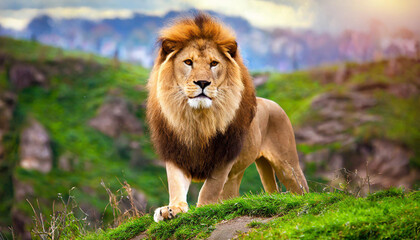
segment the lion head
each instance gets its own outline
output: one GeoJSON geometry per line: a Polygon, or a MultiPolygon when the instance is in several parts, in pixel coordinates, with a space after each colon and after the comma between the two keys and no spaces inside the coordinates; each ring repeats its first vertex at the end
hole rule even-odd
{"type": "Polygon", "coordinates": [[[159,37],[160,49],[148,82],[149,96],[148,100],[147,113],[152,135],[152,139],[159,153],[168,151],[167,142],[169,137],[180,144],[191,150],[197,148],[206,149],[216,137],[225,134],[228,130],[237,129],[241,134],[233,134],[242,137],[254,116],[256,103],[252,80],[239,54],[235,37],[232,30],[224,26],[208,15],[202,13],[192,18],[184,18],[176,21],[170,26],[162,30],[159,37]],[[158,150],[160,145],[164,145],[162,151],[158,150]]]}

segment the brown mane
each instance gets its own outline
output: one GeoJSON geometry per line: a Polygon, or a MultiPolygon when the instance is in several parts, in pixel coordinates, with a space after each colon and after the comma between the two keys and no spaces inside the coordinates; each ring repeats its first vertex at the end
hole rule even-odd
{"type": "MultiPolygon", "coordinates": [[[[150,128],[152,140],[157,152],[164,161],[170,161],[174,163],[195,179],[205,179],[209,177],[213,170],[225,163],[229,162],[235,159],[241,151],[245,137],[248,131],[251,122],[254,117],[256,109],[256,99],[252,80],[237,50],[237,45],[232,31],[222,25],[209,16],[201,13],[193,18],[185,18],[177,21],[171,26],[162,31],[159,39],[161,46],[152,72],[148,83],[149,93],[147,105],[147,117],[150,128]],[[191,145],[186,144],[170,124],[168,119],[163,112],[157,96],[157,81],[160,76],[161,66],[169,61],[172,56],[194,39],[204,39],[209,40],[215,43],[221,53],[228,54],[234,63],[232,65],[239,69],[241,81],[244,87],[239,106],[233,119],[229,123],[226,129],[219,130],[213,135],[203,141],[198,139],[191,145]]],[[[180,125],[190,124],[190,122],[179,122],[180,125]]],[[[184,111],[180,107],[179,111],[184,111]]],[[[217,120],[224,121],[222,118],[217,120]]],[[[194,136],[189,136],[193,139],[194,136]]]]}

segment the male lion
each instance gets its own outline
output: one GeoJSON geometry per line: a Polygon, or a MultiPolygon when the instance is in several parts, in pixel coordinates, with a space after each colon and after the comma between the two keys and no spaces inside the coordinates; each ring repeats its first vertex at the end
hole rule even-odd
{"type": "Polygon", "coordinates": [[[155,221],[174,218],[178,213],[189,211],[186,197],[191,180],[202,180],[204,184],[199,194],[197,206],[203,205],[238,196],[240,183],[246,168],[255,162],[266,192],[278,191],[275,174],[290,192],[302,194],[308,191],[307,183],[299,164],[292,126],[285,112],[274,102],[261,98],[256,98],[252,80],[239,54],[235,37],[231,31],[206,14],[201,13],[192,18],[184,18],[177,21],[171,26],[162,30],[159,40],[161,46],[148,83],[149,95],[147,103],[147,118],[150,126],[152,141],[160,157],[165,161],[169,188],[170,202],[168,206],[156,209],[154,216],[155,221]]]}

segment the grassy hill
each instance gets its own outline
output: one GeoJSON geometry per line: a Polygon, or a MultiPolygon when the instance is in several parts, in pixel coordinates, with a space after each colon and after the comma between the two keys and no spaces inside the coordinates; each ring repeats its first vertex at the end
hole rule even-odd
{"type": "MultiPolygon", "coordinates": [[[[149,70],[139,66],[98,57],[87,53],[64,51],[32,42],[0,38],[0,182],[4,183],[0,188],[0,233],[11,238],[10,226],[14,226],[14,234],[27,234],[35,227],[31,217],[42,212],[45,221],[50,221],[53,212],[66,212],[77,224],[78,233],[113,227],[139,213],[133,211],[132,203],[144,213],[150,213],[155,207],[167,204],[168,195],[165,169],[159,165],[148,137],[144,105],[147,94],[145,88],[149,70]],[[51,170],[44,173],[22,167],[22,150],[26,140],[23,133],[35,121],[44,128],[49,138],[47,147],[51,153],[51,170]],[[93,119],[105,120],[107,113],[118,119],[115,131],[100,130],[91,123],[93,119]],[[22,82],[14,77],[20,71],[25,73],[29,83],[22,82]],[[133,119],[137,131],[131,131],[126,119],[133,119]]],[[[341,178],[333,179],[328,176],[338,169],[348,169],[354,172],[368,160],[376,164],[375,169],[405,170],[383,174],[372,170],[372,190],[386,187],[376,183],[404,181],[411,188],[418,188],[419,151],[420,137],[418,104],[420,100],[420,66],[416,60],[402,58],[393,63],[389,61],[361,64],[347,63],[344,70],[339,67],[329,67],[286,74],[270,73],[267,82],[257,87],[257,95],[274,100],[281,105],[289,116],[297,134],[298,148],[311,191],[320,191],[331,186],[354,195],[364,195],[358,185],[366,189],[365,174],[340,173],[341,178]],[[376,143],[379,139],[395,150],[391,155],[396,161],[381,159],[383,153],[376,143]],[[323,135],[318,130],[325,121],[342,127],[338,131],[323,135]],[[302,128],[322,135],[322,141],[308,140],[302,128]],[[338,108],[323,114],[329,103],[334,103],[338,108]],[[338,112],[344,113],[338,120],[330,115],[338,112]],[[357,105],[359,99],[368,99],[368,104],[357,105]],[[367,116],[375,121],[357,121],[367,116]],[[343,164],[336,165],[341,156],[343,164]],[[394,168],[394,162],[402,163],[394,168]]],[[[403,193],[399,190],[388,191],[393,197],[376,200],[372,197],[356,198],[340,193],[314,193],[299,197],[288,195],[258,195],[263,190],[254,164],[245,171],[240,193],[247,194],[243,199],[229,201],[221,205],[195,209],[172,222],[153,224],[149,215],[134,219],[116,229],[112,229],[90,236],[104,238],[121,235],[123,228],[131,237],[148,228],[149,236],[159,238],[171,236],[178,238],[208,235],[217,222],[242,215],[261,216],[276,216],[276,220],[266,224],[254,224],[260,226],[248,236],[295,238],[299,234],[309,236],[333,233],[337,236],[370,236],[366,229],[372,229],[372,235],[382,231],[380,226],[411,226],[418,236],[418,216],[398,222],[393,217],[405,210],[410,214],[417,213],[418,193],[403,193]],[[316,218],[323,230],[304,228],[292,229],[316,218]],[[380,222],[378,228],[372,224],[383,213],[396,213],[380,222]],[[334,226],[323,218],[323,209],[338,221],[334,226]],[[349,204],[356,206],[357,211],[348,209],[339,216],[333,215],[349,204]],[[291,230],[284,233],[269,229],[279,229],[278,225],[291,230]],[[373,211],[379,211],[378,215],[363,210],[366,206],[373,211]],[[355,221],[342,223],[347,216],[355,221]],[[361,219],[356,216],[360,211],[361,219]]],[[[191,185],[188,202],[193,206],[197,198],[200,184],[191,185]]],[[[70,227],[68,235],[75,236],[70,227]]]]}
{"type": "MultiPolygon", "coordinates": [[[[68,52],[34,43],[4,38],[0,38],[0,52],[4,59],[0,79],[1,92],[15,92],[17,100],[13,112],[13,118],[9,130],[3,138],[3,142],[5,150],[4,159],[1,163],[0,181],[10,183],[0,188],[0,224],[4,226],[11,225],[11,210],[26,216],[34,215],[26,199],[35,204],[37,198],[43,213],[47,216],[51,213],[52,204],[59,194],[66,200],[72,194],[85,209],[91,209],[89,213],[92,224],[100,225],[109,223],[112,218],[112,210],[104,211],[108,203],[107,191],[100,185],[102,180],[114,192],[121,188],[120,182],[126,181],[147,196],[150,206],[161,204],[166,198],[158,192],[166,192],[164,184],[164,169],[149,164],[143,167],[139,167],[143,163],[155,158],[146,134],[135,134],[123,131],[117,138],[110,137],[91,127],[88,123],[96,114],[101,105],[115,98],[123,98],[135,116],[144,120],[144,110],[141,106],[146,98],[144,87],[149,70],[127,64],[118,64],[112,61],[81,53],[68,52]],[[44,126],[49,134],[53,156],[53,169],[46,174],[19,167],[19,153],[20,133],[28,123],[28,119],[34,119],[44,126]],[[33,66],[46,76],[47,82],[44,86],[36,85],[21,89],[15,89],[8,77],[11,67],[18,65],[33,66]],[[16,200],[16,189],[13,189],[12,180],[30,189],[23,199],[16,200]],[[59,159],[63,156],[70,156],[71,170],[59,169],[59,159]],[[142,156],[134,158],[136,152],[128,147],[129,142],[139,142],[142,156]],[[69,191],[72,187],[76,187],[70,194],[69,191]],[[162,180],[155,177],[161,176],[162,180]]],[[[31,218],[26,224],[26,231],[30,230],[31,218]]]]}
{"type": "MultiPolygon", "coordinates": [[[[52,214],[53,201],[60,208],[61,199],[68,201],[73,199],[87,212],[91,229],[112,224],[114,220],[113,210],[109,203],[109,192],[120,199],[128,194],[122,189],[125,181],[137,192],[145,196],[147,205],[141,210],[146,212],[167,202],[166,170],[159,165],[149,140],[145,118],[144,102],[147,95],[145,88],[149,70],[139,66],[102,58],[87,53],[66,51],[37,43],[0,37],[0,98],[12,95],[14,100],[10,110],[13,116],[4,119],[6,129],[0,129],[0,181],[6,184],[0,186],[0,232],[10,236],[8,226],[17,225],[22,227],[14,232],[29,232],[33,226],[32,217],[34,213],[28,201],[32,203],[36,210],[47,216],[52,214]],[[47,131],[52,155],[52,170],[45,174],[38,171],[25,169],[19,163],[21,159],[20,152],[22,140],[22,133],[32,120],[39,122],[47,131]],[[98,115],[102,106],[119,99],[124,102],[130,114],[137,118],[142,128],[141,134],[123,130],[116,136],[109,136],[91,126],[90,121],[98,115]],[[41,82],[35,82],[27,86],[18,86],[11,80],[12,72],[15,67],[26,69],[35,69],[45,80],[41,82]],[[60,165],[63,159],[67,161],[65,169],[60,165]]],[[[190,203],[196,202],[200,184],[196,183],[191,188],[190,203]]],[[[240,189],[244,192],[261,191],[261,183],[240,189]]],[[[0,113],[0,121],[6,114],[0,113]]],[[[1,104],[0,111],[5,110],[1,104]]],[[[85,215],[79,211],[79,216],[85,215]]]]}
{"type": "Polygon", "coordinates": [[[78,239],[130,239],[144,232],[142,237],[152,239],[203,239],[209,237],[216,228],[218,223],[229,220],[234,222],[237,217],[246,215],[254,217],[271,217],[269,222],[263,223],[254,220],[248,224],[249,232],[237,234],[239,239],[417,239],[420,235],[420,225],[419,192],[404,192],[400,189],[392,189],[385,191],[381,191],[363,198],[358,198],[338,192],[332,193],[310,193],[303,196],[298,196],[289,194],[255,195],[248,195],[237,199],[233,199],[220,204],[191,209],[188,213],[183,214],[173,220],[154,223],[150,215],[132,219],[116,228],[79,237],[78,239]]]}

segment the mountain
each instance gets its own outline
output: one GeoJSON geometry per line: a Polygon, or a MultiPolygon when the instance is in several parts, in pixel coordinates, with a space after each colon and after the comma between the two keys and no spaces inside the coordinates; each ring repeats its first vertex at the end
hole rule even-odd
{"type": "MultiPolygon", "coordinates": [[[[399,56],[413,56],[420,50],[419,35],[405,29],[399,30],[395,33],[389,33],[385,26],[378,23],[372,23],[369,32],[363,32],[348,30],[338,35],[334,35],[306,30],[279,29],[267,30],[254,27],[244,18],[224,15],[210,10],[209,14],[213,15],[228,25],[235,31],[242,54],[248,67],[252,70],[273,70],[285,72],[300,69],[304,69],[325,64],[349,61],[363,62],[399,56]]],[[[156,46],[156,39],[159,29],[176,17],[190,15],[197,10],[192,10],[184,12],[171,11],[162,16],[155,16],[136,13],[130,18],[118,18],[95,21],[83,19],[55,19],[44,15],[33,18],[23,31],[17,32],[0,29],[0,35],[4,35],[35,40],[42,43],[67,49],[73,49],[85,51],[108,57],[116,57],[122,60],[139,63],[146,67],[152,67],[156,46]]]]}
{"type": "MultiPolygon", "coordinates": [[[[145,119],[146,84],[149,70],[139,66],[75,51],[67,51],[33,42],[0,37],[0,182],[5,183],[0,186],[0,237],[8,232],[8,226],[12,225],[15,234],[29,240],[34,210],[48,220],[53,213],[54,201],[56,209],[71,208],[77,216],[87,216],[85,223],[95,228],[123,220],[120,215],[132,206],[125,191],[129,189],[135,206],[140,210],[147,213],[167,203],[166,177],[165,170],[159,163],[151,145],[145,119]],[[112,199],[118,200],[119,206],[112,205],[112,199]],[[33,210],[27,201],[35,205],[33,210]]],[[[392,186],[404,186],[408,189],[418,189],[420,172],[420,140],[418,104],[420,100],[420,67],[418,58],[398,58],[390,61],[385,60],[363,64],[348,63],[342,65],[284,74],[274,73],[255,76],[254,80],[265,78],[256,89],[257,95],[272,100],[281,105],[289,117],[294,128],[300,158],[311,192],[335,189],[353,194],[357,196],[392,186]]],[[[240,190],[241,194],[261,192],[262,186],[254,163],[245,172],[240,190]]],[[[188,203],[193,205],[197,199],[200,185],[195,182],[190,188],[188,203]]],[[[81,21],[80,26],[88,23],[81,21]]]]}

